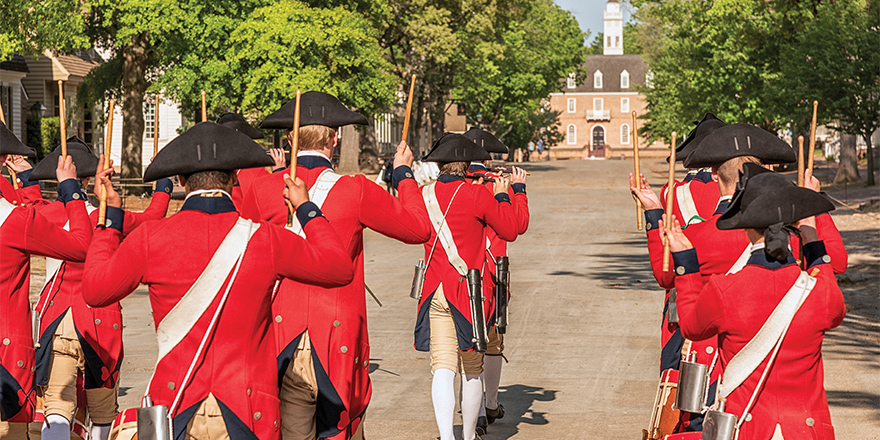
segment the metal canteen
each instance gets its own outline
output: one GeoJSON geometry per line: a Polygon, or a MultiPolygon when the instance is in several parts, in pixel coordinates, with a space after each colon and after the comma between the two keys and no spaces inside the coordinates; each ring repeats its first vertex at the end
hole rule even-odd
{"type": "Polygon", "coordinates": [[[676,397],[675,408],[684,411],[692,413],[702,413],[707,397],[707,392],[708,366],[695,362],[695,351],[685,360],[680,363],[679,378],[676,397]]]}
{"type": "Polygon", "coordinates": [[[171,440],[171,427],[168,416],[168,407],[164,405],[159,405],[155,406],[149,406],[137,409],[137,434],[139,440],[171,440]]]}
{"type": "Polygon", "coordinates": [[[719,409],[707,412],[703,423],[701,440],[733,440],[736,433],[736,427],[738,419],[736,415],[724,412],[725,402],[723,398],[719,403],[719,409]]]}
{"type": "Polygon", "coordinates": [[[421,258],[415,266],[414,276],[410,294],[410,297],[417,300],[421,299],[424,284],[426,277],[426,266],[423,260],[421,258]]]}

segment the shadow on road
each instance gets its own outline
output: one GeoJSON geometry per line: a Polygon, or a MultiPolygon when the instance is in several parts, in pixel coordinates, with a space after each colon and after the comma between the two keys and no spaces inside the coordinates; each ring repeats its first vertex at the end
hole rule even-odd
{"type": "Polygon", "coordinates": [[[504,419],[499,419],[489,426],[487,438],[496,439],[507,439],[518,433],[520,424],[545,425],[549,423],[544,412],[535,411],[531,408],[536,401],[554,401],[558,391],[520,384],[500,387],[498,399],[505,409],[504,419]]]}
{"type": "Polygon", "coordinates": [[[591,257],[598,259],[599,263],[589,268],[588,273],[583,275],[602,282],[602,288],[617,290],[646,289],[655,287],[659,289],[653,277],[646,249],[646,242],[644,238],[636,238],[619,242],[605,243],[600,244],[609,248],[620,249],[631,247],[642,249],[637,255],[630,252],[593,254],[591,257]]]}

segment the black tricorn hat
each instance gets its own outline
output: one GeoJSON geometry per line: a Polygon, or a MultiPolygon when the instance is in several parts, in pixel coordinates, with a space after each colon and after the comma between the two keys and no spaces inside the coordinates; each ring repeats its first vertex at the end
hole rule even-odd
{"type": "Polygon", "coordinates": [[[685,168],[698,168],[719,165],[730,159],[740,156],[755,156],[765,164],[774,164],[791,163],[797,160],[795,150],[785,142],[774,134],[755,126],[748,124],[730,124],[713,131],[703,138],[695,150],[685,158],[684,163],[685,168]]]}
{"type": "Polygon", "coordinates": [[[473,127],[463,134],[464,136],[472,141],[489,153],[508,153],[509,149],[496,137],[491,133],[479,128],[473,127]]]}
{"type": "Polygon", "coordinates": [[[475,162],[487,160],[491,160],[491,156],[488,152],[472,141],[463,135],[454,133],[444,133],[433,145],[428,154],[422,159],[423,161],[447,163],[454,162],[475,162]]]}
{"type": "MultiPolygon", "coordinates": [[[[76,136],[73,136],[67,139],[67,154],[72,158],[77,171],[77,178],[94,177],[99,161],[99,159],[85,143],[86,142],[76,136]]],[[[56,171],[58,164],[58,159],[61,154],[61,145],[39,162],[28,177],[29,181],[52,180],[56,180],[56,171]]]]}
{"type": "Polygon", "coordinates": [[[834,210],[833,204],[823,195],[809,189],[799,187],[782,175],[765,169],[755,164],[745,164],[743,175],[746,179],[743,189],[735,194],[727,211],[723,213],[717,222],[718,229],[724,230],[749,228],[756,229],[763,229],[778,223],[793,223],[801,219],[834,210]]]}
{"type": "Polygon", "coordinates": [[[263,133],[253,127],[240,115],[236,113],[226,113],[219,117],[216,122],[221,125],[231,128],[244,134],[253,139],[262,139],[265,137],[263,133]]]}
{"type": "MultiPolygon", "coordinates": [[[[718,129],[727,125],[710,112],[705,114],[701,121],[697,122],[695,128],[691,131],[680,145],[676,149],[676,161],[683,161],[699,146],[701,141],[709,134],[718,129]]],[[[670,160],[667,156],[667,162],[670,160]]]]}
{"type": "Polygon", "coordinates": [[[159,152],[144,172],[144,183],[176,175],[188,175],[196,172],[213,170],[230,171],[238,169],[268,166],[275,164],[273,160],[260,145],[244,134],[214,122],[201,122],[174,139],[163,148],[159,152]]]}
{"type": "MultiPolygon", "coordinates": [[[[300,127],[311,125],[321,125],[336,128],[350,124],[367,125],[368,121],[365,116],[350,110],[334,96],[326,93],[315,91],[310,91],[301,94],[300,127]]],[[[264,129],[293,129],[296,98],[285,104],[278,110],[267,117],[260,123],[259,128],[264,129]]]]}
{"type": "Polygon", "coordinates": [[[31,157],[36,155],[34,151],[30,148],[21,143],[21,141],[8,129],[4,123],[0,122],[0,155],[18,155],[31,157]]]}

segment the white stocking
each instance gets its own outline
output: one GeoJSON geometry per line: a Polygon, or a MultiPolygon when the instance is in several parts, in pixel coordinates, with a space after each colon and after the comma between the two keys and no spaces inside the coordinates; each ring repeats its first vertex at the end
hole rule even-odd
{"type": "Polygon", "coordinates": [[[483,400],[483,389],[480,375],[464,375],[462,382],[461,403],[461,407],[463,427],[463,440],[473,440],[475,437],[475,431],[477,420],[483,400]]]}
{"type": "Polygon", "coordinates": [[[455,374],[452,370],[446,369],[439,369],[434,372],[432,383],[432,398],[437,425],[440,432],[440,440],[454,440],[453,427],[453,421],[455,406],[455,395],[454,384],[455,374]]]}
{"type": "Polygon", "coordinates": [[[97,425],[93,425],[90,430],[91,440],[108,440],[111,429],[111,425],[103,425],[101,426],[97,425]]]}
{"type": "Polygon", "coordinates": [[[497,398],[500,381],[503,360],[502,356],[484,356],[484,372],[486,392],[486,408],[495,409],[498,407],[498,402],[497,398]]]}
{"type": "Polygon", "coordinates": [[[70,440],[70,422],[63,416],[55,414],[51,414],[45,417],[45,421],[42,428],[41,435],[42,440],[70,440]]]}

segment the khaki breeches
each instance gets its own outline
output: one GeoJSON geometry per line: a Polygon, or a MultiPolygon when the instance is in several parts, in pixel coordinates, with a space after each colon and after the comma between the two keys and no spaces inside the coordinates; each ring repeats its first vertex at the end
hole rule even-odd
{"type": "Polygon", "coordinates": [[[504,345],[503,342],[503,335],[497,333],[495,326],[493,324],[487,331],[488,338],[487,349],[485,354],[489,356],[499,356],[503,354],[504,345]]]}
{"type": "MultiPolygon", "coordinates": [[[[315,440],[317,435],[316,418],[318,389],[309,334],[306,329],[301,338],[283,378],[280,393],[282,438],[286,440],[315,440]]],[[[350,439],[357,440],[363,440],[363,417],[358,428],[350,439]]]]}
{"type": "MultiPolygon", "coordinates": [[[[50,356],[50,371],[47,385],[43,390],[44,415],[59,415],[72,422],[77,409],[77,398],[76,387],[77,375],[84,367],[84,355],[74,325],[72,314],[68,310],[58,327],[53,338],[53,344],[50,356]]],[[[117,394],[117,388],[98,388],[86,390],[86,398],[89,415],[93,423],[100,425],[108,425],[112,423],[118,411],[117,394]]]]}
{"type": "Polygon", "coordinates": [[[447,369],[452,371],[470,375],[480,375],[483,370],[483,354],[473,351],[460,351],[452,312],[443,292],[442,282],[438,287],[433,296],[429,311],[431,362],[432,374],[439,369],[447,369]]]}
{"type": "Polygon", "coordinates": [[[227,440],[231,437],[229,437],[219,404],[213,394],[211,393],[202,403],[188,423],[186,429],[185,440],[227,440]]]}
{"type": "Polygon", "coordinates": [[[28,437],[28,423],[18,423],[0,422],[0,440],[26,440],[28,437]]]}

